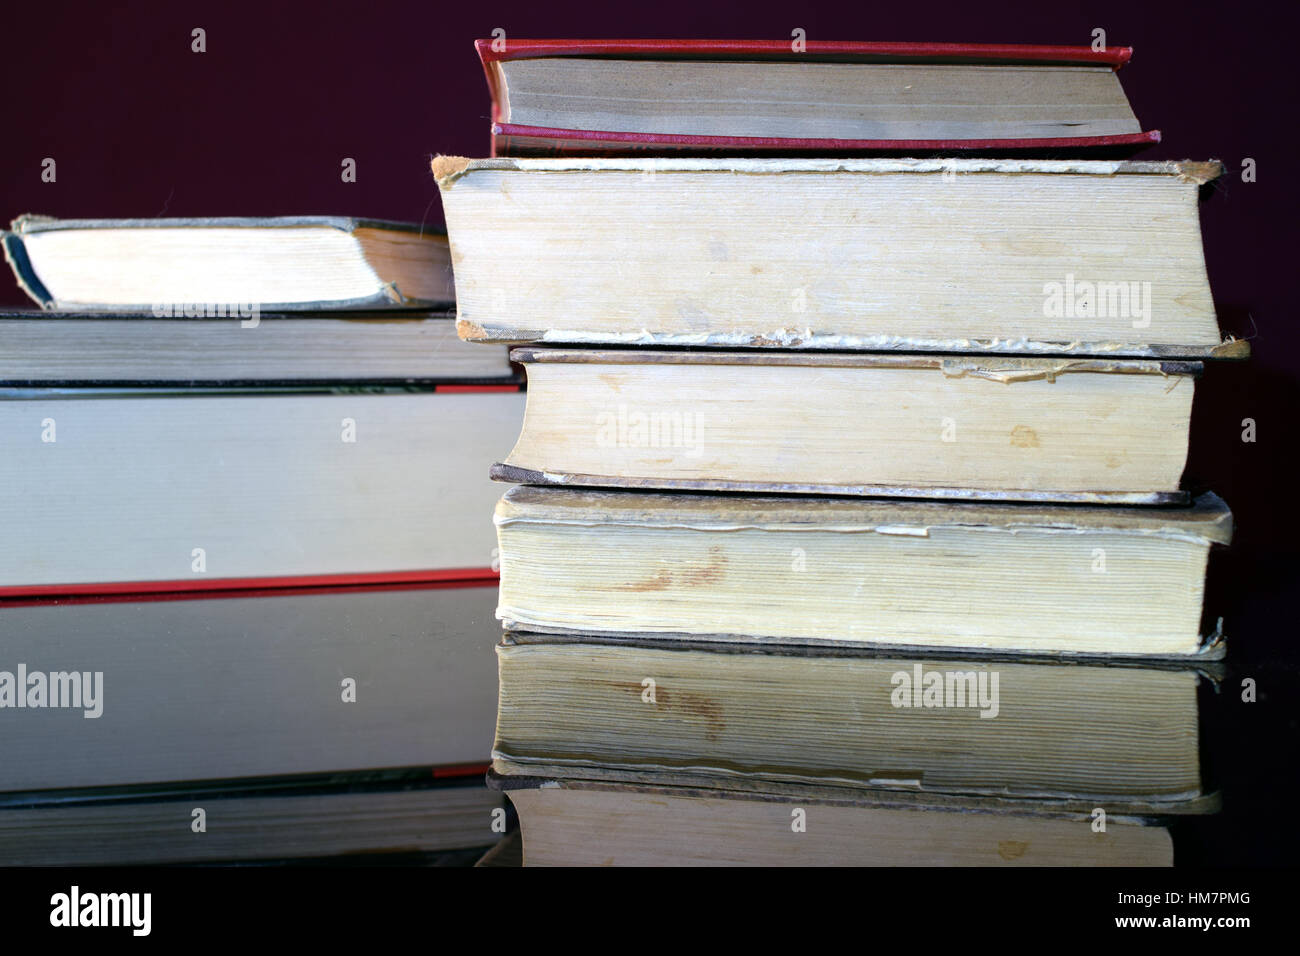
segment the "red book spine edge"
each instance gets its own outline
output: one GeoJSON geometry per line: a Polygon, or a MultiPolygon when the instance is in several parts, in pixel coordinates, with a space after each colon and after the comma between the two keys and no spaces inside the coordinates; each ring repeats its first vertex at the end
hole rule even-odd
{"type": "Polygon", "coordinates": [[[706,57],[711,56],[741,57],[872,56],[922,59],[931,58],[1103,64],[1118,70],[1132,58],[1132,47],[1110,47],[1100,51],[1081,45],[981,44],[963,43],[828,41],[807,40],[801,53],[793,53],[790,40],[728,40],[682,39],[652,40],[623,39],[581,40],[575,39],[506,39],[502,40],[480,39],[474,42],[483,63],[513,59],[560,56],[706,57]],[[503,49],[495,50],[492,45],[499,42],[503,49]]]}
{"type": "Polygon", "coordinates": [[[522,385],[517,383],[505,385],[437,385],[434,390],[439,393],[457,394],[480,393],[513,392],[519,392],[524,390],[522,385]]]}
{"type": "Polygon", "coordinates": [[[485,777],[491,767],[491,763],[476,763],[472,764],[445,765],[431,768],[431,774],[434,779],[474,777],[485,777]]]}
{"type": "Polygon", "coordinates": [[[330,592],[496,586],[500,574],[490,567],[472,568],[258,577],[114,582],[6,586],[0,587],[0,607],[61,603],[112,603],[157,600],[173,600],[301,594],[326,590],[330,592]]]}

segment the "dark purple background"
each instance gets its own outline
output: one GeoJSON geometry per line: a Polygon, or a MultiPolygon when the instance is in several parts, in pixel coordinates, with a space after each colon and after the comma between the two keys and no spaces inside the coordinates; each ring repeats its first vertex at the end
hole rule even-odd
{"type": "MultiPolygon", "coordinates": [[[[1296,179],[1297,36],[1293,14],[1274,13],[1273,4],[1105,3],[705,3],[669,1],[575,5],[547,3],[62,3],[46,1],[12,5],[3,16],[6,45],[5,145],[0,150],[0,218],[31,212],[67,217],[341,214],[442,222],[428,161],[432,153],[487,154],[489,97],[471,41],[501,26],[513,37],[786,38],[798,26],[812,39],[965,41],[1088,44],[1094,27],[1104,27],[1109,44],[1136,48],[1121,78],[1144,127],[1162,129],[1164,141],[1141,158],[1221,158],[1229,169],[1202,210],[1210,275],[1225,332],[1250,337],[1256,354],[1247,365],[1210,367],[1199,388],[1187,484],[1217,489],[1239,517],[1236,542],[1214,558],[1208,606],[1224,616],[1232,650],[1225,689],[1206,709],[1210,750],[1225,793],[1226,813],[1192,825],[1178,843],[1184,862],[1294,862],[1297,732],[1295,509],[1290,464],[1297,410],[1296,179]],[[1259,680],[1260,702],[1238,703],[1241,676],[1259,680]],[[190,30],[199,25],[207,30],[207,53],[192,54],[190,30]],[[341,158],[357,159],[358,183],[340,182],[341,158]],[[40,182],[42,158],[57,160],[57,184],[40,182]],[[1241,182],[1242,158],[1257,159],[1258,182],[1241,182]],[[1241,419],[1257,421],[1258,442],[1241,443],[1241,419]]],[[[0,279],[0,307],[30,305],[14,285],[0,279]]]]}

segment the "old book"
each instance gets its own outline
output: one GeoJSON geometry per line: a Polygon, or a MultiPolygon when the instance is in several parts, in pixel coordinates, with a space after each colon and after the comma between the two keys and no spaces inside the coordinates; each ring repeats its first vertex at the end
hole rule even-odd
{"type": "Polygon", "coordinates": [[[456,336],[454,318],[445,313],[387,312],[316,316],[288,313],[259,314],[255,317],[202,320],[155,318],[149,313],[0,313],[0,386],[178,385],[295,384],[376,384],[499,383],[513,378],[505,347],[482,349],[464,343],[456,336]]]}
{"type": "Polygon", "coordinates": [[[516,385],[490,392],[367,390],[315,394],[295,392],[16,390],[0,391],[0,430],[6,451],[0,458],[0,519],[6,542],[0,553],[0,596],[221,589],[256,585],[477,578],[490,574],[496,540],[488,517],[499,492],[482,465],[519,430],[524,398],[516,385]]]}
{"type": "Polygon", "coordinates": [[[541,779],[515,786],[513,778],[500,778],[521,820],[523,866],[1171,866],[1175,849],[1168,829],[1145,818],[1110,816],[1104,832],[1094,830],[1092,814],[1008,812],[964,807],[900,807],[855,800],[641,784],[541,779]]]}
{"type": "Polygon", "coordinates": [[[493,768],[502,775],[561,776],[634,782],[646,775],[667,775],[687,785],[770,791],[783,786],[1054,801],[1090,802],[1111,812],[1144,813],[1202,807],[1207,800],[1200,767],[1197,686],[1203,675],[1193,669],[913,656],[831,655],[771,647],[755,649],[582,640],[508,633],[499,647],[500,695],[493,768]]]}
{"type": "Polygon", "coordinates": [[[1210,547],[1230,541],[1232,515],[1218,497],[1205,494],[1190,508],[1150,509],[745,496],[671,495],[518,487],[509,490],[496,508],[501,574],[499,617],[512,629],[770,643],[966,648],[986,651],[1145,656],[1218,654],[1213,628],[1202,627],[1205,574],[1210,547]]]}
{"type": "Polygon", "coordinates": [[[1141,146],[1160,140],[1159,132],[1143,132],[1115,74],[1131,57],[1132,49],[988,44],[730,40],[536,40],[511,38],[476,42],[493,97],[493,155],[569,152],[794,152],[832,154],[887,150],[1006,150],[1141,146]]]}
{"type": "Polygon", "coordinates": [[[366,309],[447,305],[455,300],[446,237],[416,224],[327,216],[228,218],[61,220],[30,214],[17,218],[3,237],[4,252],[22,288],[44,308],[71,311],[147,311],[158,317],[240,317],[251,306],[268,311],[292,309],[366,309]]]}
{"type": "Polygon", "coordinates": [[[389,859],[468,865],[498,838],[491,828],[492,811],[501,806],[502,797],[483,786],[482,775],[437,776],[427,768],[397,773],[331,775],[325,778],[235,781],[215,786],[181,785],[0,796],[0,866],[110,866],[267,861],[319,861],[330,856],[374,863],[389,859]],[[195,810],[202,810],[203,829],[197,832],[195,810]]]}
{"type": "Polygon", "coordinates": [[[119,786],[421,766],[486,765],[491,750],[497,681],[491,646],[499,631],[492,617],[496,584],[491,578],[453,585],[404,585],[227,592],[214,595],[141,595],[0,602],[0,717],[7,731],[0,737],[0,792],[119,786]]]}
{"type": "Polygon", "coordinates": [[[441,190],[453,255],[461,335],[472,340],[526,342],[1192,357],[1241,353],[1244,344],[1222,345],[1206,272],[1197,205],[1199,189],[1222,173],[1220,163],[906,159],[468,159],[437,156],[432,165],[441,190]]]}
{"type": "Polygon", "coordinates": [[[768,352],[727,352],[521,348],[511,354],[528,369],[529,393],[523,432],[494,477],[530,483],[652,488],[1048,500],[1079,502],[1154,503],[1186,500],[1179,487],[1187,454],[1194,381],[1200,364],[1170,361],[768,352]]]}

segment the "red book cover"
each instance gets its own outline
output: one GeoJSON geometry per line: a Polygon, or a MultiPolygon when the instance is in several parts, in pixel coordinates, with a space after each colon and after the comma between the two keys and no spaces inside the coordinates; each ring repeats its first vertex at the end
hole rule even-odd
{"type": "Polygon", "coordinates": [[[337,593],[352,591],[433,589],[497,585],[500,573],[492,567],[469,568],[335,574],[290,575],[252,578],[227,578],[198,581],[192,579],[115,582],[80,582],[71,584],[0,586],[0,608],[51,603],[62,604],[135,602],[150,600],[186,600],[206,598],[238,598],[265,595],[303,594],[318,591],[337,593]]]}
{"type": "Polygon", "coordinates": [[[888,152],[1038,150],[1114,148],[1133,149],[1161,141],[1159,130],[1117,135],[1013,139],[845,139],[786,137],[712,136],[538,127],[502,122],[499,63],[511,60],[558,57],[646,59],[753,60],[791,61],[813,59],[826,62],[888,62],[990,64],[1064,64],[1105,65],[1117,70],[1132,58],[1130,47],[1113,47],[1099,51],[1087,46],[827,41],[805,41],[804,50],[795,53],[787,40],[651,40],[479,39],[476,44],[492,98],[492,156],[529,155],[671,153],[720,154],[847,154],[888,152]]]}

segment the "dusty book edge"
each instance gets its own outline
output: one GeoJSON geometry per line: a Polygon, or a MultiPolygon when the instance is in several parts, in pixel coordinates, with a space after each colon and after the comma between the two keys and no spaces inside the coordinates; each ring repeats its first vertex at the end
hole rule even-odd
{"type": "Polygon", "coordinates": [[[1073,373],[1188,375],[1195,377],[1204,372],[1202,363],[1195,361],[1109,357],[1074,357],[893,354],[846,352],[728,351],[665,351],[637,349],[597,349],[523,346],[511,350],[511,360],[524,364],[741,366],[889,369],[935,369],[952,378],[968,374],[1007,384],[1020,381],[1054,380],[1058,376],[1073,373]]]}
{"type": "Polygon", "coordinates": [[[507,607],[497,610],[504,629],[501,646],[573,644],[674,651],[701,651],[723,654],[762,654],[770,656],[899,660],[903,658],[976,664],[1022,664],[1092,668],[1121,668],[1192,672],[1217,688],[1227,675],[1223,664],[1226,646],[1221,619],[1214,630],[1202,636],[1194,650],[1184,653],[1132,653],[1121,651],[1072,651],[1066,648],[1017,650],[959,643],[922,645],[881,641],[718,633],[696,634],[681,632],[631,632],[627,630],[579,630],[570,625],[550,626],[532,621],[516,621],[507,607]]]}
{"type": "Polygon", "coordinates": [[[632,331],[552,328],[544,329],[518,328],[489,320],[460,314],[465,329],[462,339],[514,346],[577,346],[726,349],[778,349],[817,352],[928,352],[1055,357],[1097,357],[1150,359],[1191,359],[1242,360],[1251,355],[1248,341],[1229,338],[1218,342],[1198,344],[1150,343],[1136,341],[1037,339],[1024,337],[948,338],[828,332],[809,327],[775,327],[766,331],[740,331],[672,332],[643,329],[632,331]]]}
{"type": "MultiPolygon", "coordinates": [[[[783,803],[795,800],[826,806],[833,806],[1045,817],[1091,822],[1095,801],[1035,800],[1005,797],[955,797],[939,794],[861,790],[848,792],[840,788],[769,785],[745,787],[669,774],[611,772],[600,777],[560,772],[544,773],[534,768],[517,766],[505,757],[495,760],[486,777],[487,788],[501,792],[537,789],[600,790],[610,792],[659,793],[659,795],[783,803]]],[[[1139,826],[1163,826],[1172,818],[1217,813],[1221,807],[1221,796],[1216,790],[1174,805],[1133,802],[1107,815],[1112,821],[1139,826]]]]}
{"type": "Polygon", "coordinates": [[[975,489],[966,487],[858,485],[724,480],[720,479],[679,479],[633,476],[610,476],[540,470],[500,461],[490,467],[489,478],[506,483],[576,488],[654,490],[672,492],[735,492],[753,495],[796,495],[871,498],[936,499],[948,501],[1005,502],[1111,505],[1186,505],[1190,500],[1189,492],[1179,490],[1145,492],[1127,491],[1078,491],[975,489]]]}
{"type": "MultiPolygon", "coordinates": [[[[593,766],[573,766],[560,762],[521,760],[495,750],[487,781],[490,788],[508,793],[511,789],[565,788],[571,786],[632,790],[661,787],[692,796],[772,801],[807,800],[825,804],[886,809],[941,810],[960,812],[1065,817],[1090,819],[1099,799],[1075,794],[1048,794],[1028,796],[878,788],[832,784],[747,780],[737,774],[724,776],[660,769],[635,770],[593,766]]],[[[1222,806],[1219,793],[1197,791],[1160,800],[1136,796],[1111,798],[1105,801],[1108,818],[1144,825],[1157,825],[1170,818],[1217,813],[1222,806]]]]}
{"type": "Polygon", "coordinates": [[[1090,175],[1094,176],[1149,175],[1173,177],[1184,183],[1200,186],[1221,176],[1225,167],[1220,160],[1198,161],[1062,160],[958,158],[917,159],[873,158],[700,158],[678,157],[637,158],[556,157],[552,158],[496,158],[468,160],[462,157],[435,157],[434,171],[441,185],[448,185],[462,176],[484,171],[532,173],[576,172],[701,173],[765,175],[773,174],[832,173],[876,175],[911,174],[1090,175]]]}
{"type": "MultiPolygon", "coordinates": [[[[748,529],[774,531],[926,535],[930,529],[945,528],[1008,532],[1072,532],[1088,531],[1145,534],[1195,539],[1215,544],[1230,544],[1234,519],[1226,503],[1211,491],[1201,495],[1189,506],[1173,508],[1120,509],[1061,504],[1047,497],[1028,503],[1005,503],[996,499],[962,501],[924,500],[924,494],[896,500],[862,500],[851,497],[815,498],[780,493],[774,485],[767,488],[776,493],[757,495],[709,495],[550,487],[556,477],[534,471],[533,479],[508,490],[497,504],[494,520],[498,527],[519,522],[557,524],[653,526],[705,531],[748,529]]],[[[518,477],[519,469],[494,465],[493,477],[518,477]]],[[[601,479],[615,485],[617,479],[601,479]]]]}
{"type": "Polygon", "coordinates": [[[79,230],[244,228],[261,229],[315,227],[330,228],[351,234],[362,229],[428,234],[433,237],[442,236],[441,230],[413,222],[338,215],[294,215],[261,217],[249,216],[127,218],[61,218],[32,214],[24,214],[11,221],[11,232],[22,235],[49,232],[79,230]]]}

